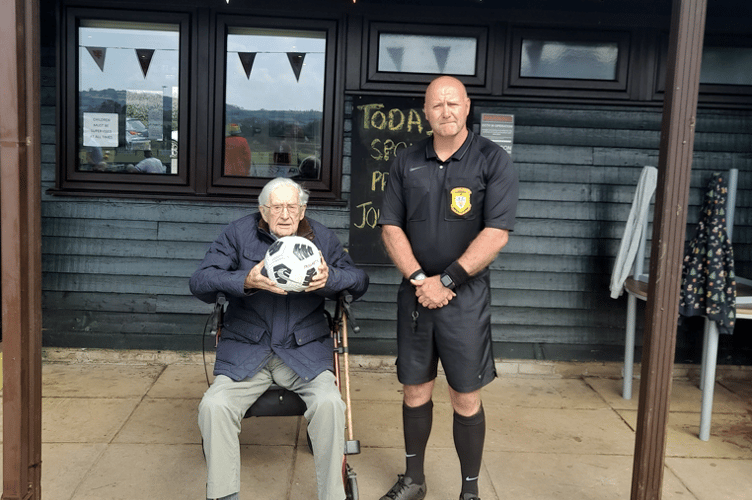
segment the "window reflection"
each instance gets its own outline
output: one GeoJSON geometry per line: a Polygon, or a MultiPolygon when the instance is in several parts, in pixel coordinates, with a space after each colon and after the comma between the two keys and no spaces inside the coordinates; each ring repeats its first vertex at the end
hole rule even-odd
{"type": "Polygon", "coordinates": [[[706,47],[703,48],[700,83],[711,84],[744,85],[752,85],[752,48],[736,47],[706,47]]]}
{"type": "Polygon", "coordinates": [[[267,178],[281,176],[305,180],[319,179],[321,172],[322,124],[324,91],[326,32],[241,28],[230,28],[227,38],[225,117],[225,138],[223,172],[225,176],[256,177],[267,178]]]}
{"type": "Polygon", "coordinates": [[[618,56],[618,42],[590,42],[548,41],[532,39],[523,39],[522,44],[520,72],[521,77],[571,79],[616,80],[618,56]]]}
{"type": "Polygon", "coordinates": [[[82,20],[78,32],[79,77],[78,81],[79,133],[77,171],[172,174],[178,174],[178,130],[179,26],[169,24],[137,23],[91,20],[82,20]]]}
{"type": "Polygon", "coordinates": [[[384,33],[379,35],[378,70],[388,72],[469,75],[474,75],[476,71],[477,38],[471,37],[461,37],[397,34],[384,33]]]}

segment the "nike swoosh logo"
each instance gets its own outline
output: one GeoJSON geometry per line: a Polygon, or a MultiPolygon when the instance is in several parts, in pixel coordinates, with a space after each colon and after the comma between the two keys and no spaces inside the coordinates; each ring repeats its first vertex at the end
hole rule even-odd
{"type": "Polygon", "coordinates": [[[478,480],[478,477],[477,476],[473,478],[467,477],[466,476],[465,481],[474,481],[478,480]]]}
{"type": "Polygon", "coordinates": [[[411,172],[412,172],[419,169],[425,168],[428,165],[421,165],[423,166],[412,167],[408,170],[411,172]]]}
{"type": "Polygon", "coordinates": [[[416,454],[406,454],[406,456],[405,454],[406,458],[411,458],[417,456],[416,454]]]}

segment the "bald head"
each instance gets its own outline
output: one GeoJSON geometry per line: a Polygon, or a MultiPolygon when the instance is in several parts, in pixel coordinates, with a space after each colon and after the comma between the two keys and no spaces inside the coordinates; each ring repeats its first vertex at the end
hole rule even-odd
{"type": "Polygon", "coordinates": [[[426,90],[426,99],[428,99],[430,94],[443,91],[447,89],[455,89],[458,94],[467,99],[467,92],[463,83],[455,77],[449,76],[441,76],[434,79],[429,85],[426,90]]]}
{"type": "Polygon", "coordinates": [[[470,102],[464,85],[456,78],[449,76],[441,76],[431,82],[426,91],[424,106],[424,111],[433,131],[434,141],[447,139],[451,141],[464,141],[467,134],[466,123],[470,108],[470,102]]]}

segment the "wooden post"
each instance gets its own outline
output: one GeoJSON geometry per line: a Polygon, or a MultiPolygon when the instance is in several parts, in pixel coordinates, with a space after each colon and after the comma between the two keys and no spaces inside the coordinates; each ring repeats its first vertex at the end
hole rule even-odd
{"type": "Polygon", "coordinates": [[[10,0],[0,2],[0,182],[2,281],[3,379],[3,500],[40,499],[41,453],[41,226],[40,72],[38,0],[10,0]]]}
{"type": "Polygon", "coordinates": [[[661,499],[667,427],[675,350],[682,262],[687,217],[686,213],[692,160],[697,102],[707,0],[674,0],[673,5],[659,159],[659,172],[651,253],[649,294],[646,311],[646,324],[642,360],[641,379],[631,495],[631,500],[657,500],[661,499]]]}

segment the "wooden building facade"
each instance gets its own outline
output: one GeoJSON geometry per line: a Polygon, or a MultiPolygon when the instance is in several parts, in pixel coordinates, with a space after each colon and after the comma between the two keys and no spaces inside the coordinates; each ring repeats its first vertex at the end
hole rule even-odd
{"type": "MultiPolygon", "coordinates": [[[[256,209],[256,195],[270,175],[294,175],[312,191],[307,214],[334,229],[371,276],[371,288],[354,309],[361,331],[350,341],[355,352],[394,353],[398,272],[383,261],[373,222],[379,206],[361,198],[364,190],[377,201],[389,160],[423,123],[419,110],[424,86],[439,73],[453,73],[465,82],[473,104],[470,125],[482,134],[489,114],[513,122],[511,151],[520,179],[518,221],[509,243],[492,267],[493,334],[501,355],[525,358],[606,358],[623,346],[626,299],[611,300],[607,285],[642,166],[657,165],[671,3],[667,1],[489,1],[329,0],[317,3],[280,0],[274,4],[240,0],[126,1],[40,0],[42,45],[42,191],[43,337],[45,346],[199,350],[208,306],[189,295],[188,280],[207,248],[227,223],[256,209]],[[251,169],[241,175],[229,171],[227,142],[235,124],[252,147],[251,169]],[[155,175],[134,171],[147,148],[159,157],[166,172],[155,175]],[[124,72],[119,53],[131,58],[136,71],[124,72]],[[257,86],[239,88],[234,71],[257,86]],[[274,82],[278,89],[263,86],[261,75],[274,82]],[[276,56],[283,66],[264,62],[276,56]],[[275,70],[290,73],[278,80],[275,70]]],[[[717,0],[708,7],[688,220],[691,234],[710,172],[740,169],[734,235],[736,274],[752,277],[752,13],[745,1],[717,0]]],[[[687,344],[697,337],[688,330],[687,344]]]]}

